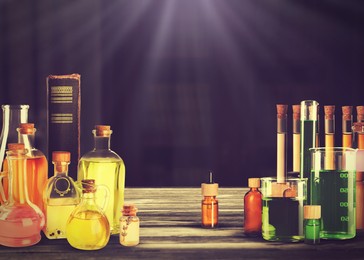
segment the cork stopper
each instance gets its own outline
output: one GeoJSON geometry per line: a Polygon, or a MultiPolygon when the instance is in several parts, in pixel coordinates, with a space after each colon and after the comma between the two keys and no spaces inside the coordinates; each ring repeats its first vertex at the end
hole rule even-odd
{"type": "Polygon", "coordinates": [[[304,208],[304,219],[320,219],[321,217],[321,206],[319,205],[305,205],[304,208]]]}
{"type": "Polygon", "coordinates": [[[71,156],[70,152],[64,151],[54,151],[52,154],[52,161],[55,162],[68,162],[69,164],[71,156]]]}
{"type": "Polygon", "coordinates": [[[81,181],[83,190],[82,189],[83,193],[92,193],[96,191],[95,182],[95,180],[93,179],[85,179],[81,181]]]}
{"type": "Polygon", "coordinates": [[[352,106],[342,106],[343,121],[344,120],[351,120],[352,114],[352,106]]]}
{"type": "Polygon", "coordinates": [[[112,131],[110,128],[110,125],[97,125],[96,124],[95,129],[96,136],[104,136],[106,137],[111,135],[112,131]]]}
{"type": "Polygon", "coordinates": [[[360,133],[364,132],[364,122],[354,122],[352,128],[353,132],[360,132],[360,133]]]}
{"type": "Polygon", "coordinates": [[[333,120],[334,119],[335,107],[334,105],[326,105],[328,106],[324,106],[324,109],[325,119],[329,120],[333,120]]]}
{"type": "Polygon", "coordinates": [[[287,114],[287,110],[288,106],[284,104],[278,104],[276,105],[277,111],[277,118],[283,119],[285,118],[287,114]]]}
{"type": "Polygon", "coordinates": [[[123,206],[122,213],[125,216],[135,216],[138,210],[135,206],[134,204],[126,204],[123,206]]]}
{"type": "Polygon", "coordinates": [[[260,186],[260,179],[258,178],[249,178],[248,181],[248,187],[251,188],[259,188],[260,186]]]}
{"type": "Polygon", "coordinates": [[[201,186],[201,191],[203,196],[217,196],[218,192],[218,183],[214,183],[213,180],[213,174],[210,170],[209,175],[209,183],[202,183],[201,186]]]}
{"type": "Polygon", "coordinates": [[[34,133],[36,129],[34,128],[34,124],[32,123],[21,123],[19,126],[18,130],[20,134],[34,134],[34,133]]]}
{"type": "Polygon", "coordinates": [[[301,109],[299,104],[297,105],[292,105],[293,117],[294,120],[300,120],[300,111],[301,109]]]}
{"type": "Polygon", "coordinates": [[[360,122],[364,121],[364,106],[358,106],[356,107],[357,113],[357,121],[360,122]]]}
{"type": "Polygon", "coordinates": [[[8,150],[11,151],[24,150],[25,148],[24,144],[22,143],[9,143],[8,146],[8,150]]]}

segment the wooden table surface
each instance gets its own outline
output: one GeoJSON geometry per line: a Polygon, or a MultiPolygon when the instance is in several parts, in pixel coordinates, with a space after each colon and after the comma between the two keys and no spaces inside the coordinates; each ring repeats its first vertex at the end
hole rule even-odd
{"type": "Polygon", "coordinates": [[[364,259],[364,233],[360,231],[354,239],[342,241],[324,241],[319,245],[312,246],[301,243],[289,243],[269,242],[259,238],[248,238],[243,235],[243,198],[247,188],[220,188],[218,197],[219,203],[219,227],[215,229],[204,229],[200,227],[200,207],[201,197],[199,188],[127,188],[125,192],[125,201],[135,203],[139,209],[138,215],[141,221],[140,238],[140,244],[135,247],[124,247],[120,245],[118,235],[113,235],[105,248],[94,251],[83,251],[72,248],[65,240],[49,240],[44,237],[37,245],[23,248],[9,248],[0,246],[0,259],[7,259],[66,259],[93,258],[108,259],[112,258],[127,259],[243,259],[250,258],[259,259],[264,258],[301,259],[314,258],[319,259],[328,258],[335,259],[339,258],[346,259],[364,259]]]}

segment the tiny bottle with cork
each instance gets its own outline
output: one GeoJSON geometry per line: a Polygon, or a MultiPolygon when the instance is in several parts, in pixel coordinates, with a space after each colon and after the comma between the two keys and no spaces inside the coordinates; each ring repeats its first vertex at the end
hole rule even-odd
{"type": "Polygon", "coordinates": [[[320,221],[321,215],[321,206],[319,205],[308,205],[304,206],[304,224],[305,240],[304,240],[306,244],[319,244],[320,242],[320,233],[321,223],[320,225],[321,219],[320,221]]]}
{"type": "Polygon", "coordinates": [[[120,219],[120,244],[124,246],[135,246],[139,244],[139,226],[140,224],[139,219],[136,215],[137,211],[137,208],[132,204],[125,204],[122,211],[122,215],[120,219]]]}
{"type": "Polygon", "coordinates": [[[218,224],[218,201],[216,197],[218,193],[218,183],[214,183],[213,180],[213,175],[211,171],[209,174],[209,182],[207,183],[202,183],[201,186],[202,196],[203,194],[204,198],[201,203],[201,208],[202,224],[201,222],[202,227],[207,228],[215,228],[218,224]]]}
{"type": "Polygon", "coordinates": [[[256,237],[261,235],[262,219],[262,194],[259,190],[260,186],[260,178],[248,178],[248,185],[250,189],[244,196],[244,234],[250,237],[256,237]]]}

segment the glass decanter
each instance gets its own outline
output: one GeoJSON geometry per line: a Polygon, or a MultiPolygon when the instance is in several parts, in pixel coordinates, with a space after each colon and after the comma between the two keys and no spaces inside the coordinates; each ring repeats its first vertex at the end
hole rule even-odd
{"type": "Polygon", "coordinates": [[[80,192],[73,179],[67,175],[71,157],[70,152],[64,151],[54,151],[52,154],[52,160],[54,167],[54,176],[48,179],[44,193],[44,199],[46,219],[46,224],[43,230],[48,239],[57,239],[66,238],[66,227],[67,221],[73,211],[80,202],[80,192]]]}
{"type": "MultiPolygon", "coordinates": [[[[110,141],[112,130],[110,130],[110,126],[102,125],[97,125],[93,131],[95,145],[93,150],[81,157],[78,167],[78,181],[85,179],[95,179],[96,184],[106,186],[110,192],[109,204],[105,210],[105,213],[109,221],[112,235],[119,233],[119,220],[121,215],[120,206],[123,207],[124,199],[125,175],[125,166],[123,161],[120,156],[110,149],[110,141]]],[[[96,201],[100,207],[102,204],[102,196],[97,196],[96,201]]]]}
{"type": "Polygon", "coordinates": [[[9,170],[9,187],[8,200],[4,205],[0,207],[0,244],[5,246],[14,247],[22,247],[34,245],[40,241],[41,237],[40,232],[44,225],[45,219],[41,210],[34,204],[30,201],[28,196],[26,164],[27,162],[26,151],[24,148],[24,144],[8,144],[9,151],[7,153],[7,158],[9,170]]]}
{"type": "Polygon", "coordinates": [[[71,214],[66,225],[66,236],[67,240],[72,247],[83,250],[97,250],[105,247],[109,240],[110,236],[110,226],[107,218],[100,207],[96,204],[95,197],[96,188],[94,179],[86,179],[81,181],[83,190],[80,204],[76,208],[71,214]]]}

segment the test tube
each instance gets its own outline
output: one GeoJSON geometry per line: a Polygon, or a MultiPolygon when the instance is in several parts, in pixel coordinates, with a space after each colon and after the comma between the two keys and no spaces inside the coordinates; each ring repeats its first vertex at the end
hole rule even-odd
{"type": "Polygon", "coordinates": [[[352,147],[352,129],[353,121],[352,110],[352,106],[343,106],[342,109],[342,146],[344,147],[348,147],[348,148],[352,147]]]}
{"type": "Polygon", "coordinates": [[[287,105],[279,104],[277,104],[277,159],[277,183],[285,183],[286,177],[286,157],[287,135],[287,105]]]}
{"type": "Polygon", "coordinates": [[[357,122],[364,122],[364,106],[358,106],[356,107],[357,113],[357,122]]]}
{"type": "Polygon", "coordinates": [[[292,105],[293,115],[293,172],[299,172],[300,170],[300,140],[301,136],[300,131],[300,105],[292,105]]]}
{"type": "Polygon", "coordinates": [[[329,170],[333,170],[335,169],[334,162],[334,157],[333,150],[334,144],[335,124],[335,114],[334,116],[335,110],[335,106],[331,105],[327,106],[324,106],[325,122],[325,146],[326,150],[325,165],[325,169],[329,170]]]}
{"type": "MultiPolygon", "coordinates": [[[[356,229],[363,230],[364,228],[364,172],[358,171],[356,173],[356,229]]],[[[356,149],[363,150],[364,148],[364,122],[357,122],[355,123],[354,123],[352,128],[354,137],[353,138],[353,148],[358,148],[356,149]]]]}
{"type": "Polygon", "coordinates": [[[310,181],[311,163],[311,159],[310,148],[316,148],[317,133],[318,135],[317,127],[318,111],[318,107],[319,103],[314,100],[306,100],[301,102],[301,111],[300,115],[301,121],[301,157],[300,178],[308,178],[307,185],[307,200],[310,204],[310,181]]]}

